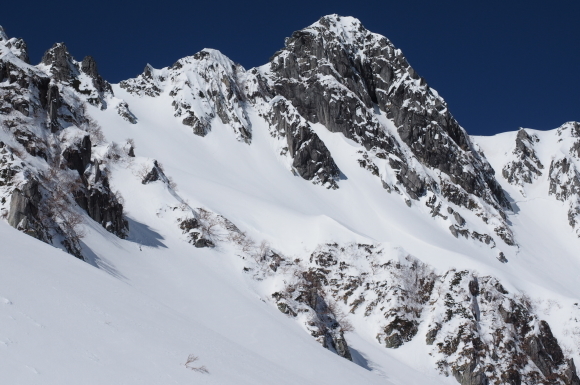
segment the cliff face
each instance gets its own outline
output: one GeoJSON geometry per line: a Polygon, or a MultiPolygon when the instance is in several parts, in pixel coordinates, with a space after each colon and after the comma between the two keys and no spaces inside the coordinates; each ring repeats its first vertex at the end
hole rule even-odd
{"type": "Polygon", "coordinates": [[[0,28],[0,211],[10,226],[83,259],[85,251],[111,250],[95,241],[93,222],[120,238],[104,242],[119,245],[121,257],[132,248],[202,251],[238,257],[244,279],[284,315],[295,320],[323,346],[339,356],[361,364],[360,358],[349,345],[349,332],[366,337],[390,352],[411,348],[424,355],[430,371],[455,378],[460,384],[580,384],[572,358],[580,356],[580,344],[571,347],[562,337],[580,335],[572,325],[578,309],[570,307],[567,321],[556,324],[524,291],[541,276],[545,298],[556,286],[542,269],[567,278],[576,271],[574,252],[580,232],[580,125],[572,121],[549,133],[525,129],[491,138],[471,138],[453,117],[444,99],[421,78],[388,39],[367,30],[354,18],[329,15],[286,39],[285,46],[264,65],[247,71],[216,50],[206,49],[159,70],[147,65],[141,75],[113,86],[101,77],[92,56],[76,62],[63,43],[55,44],[35,67],[29,64],[25,41],[9,38],[0,28]],[[539,223],[547,213],[535,200],[551,205],[550,224],[539,223]],[[570,264],[561,267],[553,259],[570,264]]]}
{"type": "Polygon", "coordinates": [[[123,209],[117,198],[108,185],[106,168],[102,168],[100,181],[90,177],[90,172],[102,160],[93,153],[96,146],[105,144],[97,124],[86,112],[86,102],[105,109],[107,105],[105,99],[112,97],[111,85],[99,76],[95,61],[88,56],[82,63],[76,62],[68,52],[64,44],[55,44],[44,56],[41,64],[34,66],[27,65],[26,45],[18,40],[3,37],[0,41],[0,94],[2,106],[1,124],[4,130],[2,145],[3,161],[1,166],[4,177],[2,185],[3,205],[11,225],[39,239],[63,248],[78,257],[83,258],[80,246],[82,215],[81,207],[92,218],[114,233],[122,237],[127,233],[127,222],[123,218],[123,209]]]}

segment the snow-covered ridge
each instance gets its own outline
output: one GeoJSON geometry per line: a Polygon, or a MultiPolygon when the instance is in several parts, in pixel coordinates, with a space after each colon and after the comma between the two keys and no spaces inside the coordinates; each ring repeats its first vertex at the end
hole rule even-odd
{"type": "Polygon", "coordinates": [[[36,67],[26,63],[26,44],[0,33],[0,213],[9,225],[33,237],[26,237],[3,224],[0,241],[10,243],[9,256],[0,258],[5,279],[0,280],[0,316],[36,320],[0,332],[0,354],[7,358],[9,378],[19,383],[62,383],[61,371],[74,379],[74,367],[82,367],[96,384],[122,379],[135,384],[164,382],[166,372],[176,381],[214,383],[386,383],[400,384],[579,383],[574,362],[580,361],[578,225],[580,218],[580,123],[570,122],[547,133],[528,129],[487,138],[470,137],[453,118],[444,100],[417,74],[387,38],[367,31],[357,19],[331,15],[292,35],[266,65],[246,71],[218,51],[206,49],[159,70],[148,65],[139,77],[111,85],[99,75],[94,58],[76,61],[61,42],[52,47],[36,67]],[[53,341],[67,335],[50,310],[36,312],[37,298],[72,309],[71,333],[79,343],[60,345],[62,354],[75,354],[75,360],[68,363],[33,341],[53,341]],[[60,248],[109,274],[100,273],[33,238],[60,248]],[[86,280],[87,289],[64,299],[62,294],[80,283],[70,276],[86,280]],[[78,326],[89,322],[95,337],[88,338],[78,326]],[[120,356],[115,341],[122,341],[130,357],[120,356]],[[31,253],[46,253],[47,261],[36,261],[31,253]],[[28,286],[6,278],[21,275],[28,286]],[[136,305],[125,312],[123,298],[136,305]],[[87,309],[103,317],[83,317],[87,309]],[[41,271],[24,267],[36,263],[41,271]]]}
{"type": "Polygon", "coordinates": [[[192,126],[194,134],[205,136],[209,131],[214,118],[219,117],[222,123],[231,126],[239,139],[249,143],[251,139],[251,124],[244,109],[244,97],[241,90],[241,81],[245,74],[243,67],[235,64],[217,50],[205,49],[196,54],[179,60],[170,67],[157,70],[147,65],[144,72],[136,78],[121,82],[120,86],[133,94],[156,97],[165,91],[172,99],[172,105],[174,109],[174,116],[180,119],[184,125],[192,126]]]}

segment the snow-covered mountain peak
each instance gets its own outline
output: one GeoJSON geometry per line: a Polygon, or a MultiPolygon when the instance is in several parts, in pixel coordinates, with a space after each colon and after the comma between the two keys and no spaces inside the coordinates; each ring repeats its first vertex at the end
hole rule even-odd
{"type": "Polygon", "coordinates": [[[79,71],[77,67],[77,63],[69,52],[68,49],[64,43],[55,43],[50,49],[46,51],[42,58],[41,62],[52,75],[59,81],[69,81],[79,75],[79,71]]]}
{"type": "Polygon", "coordinates": [[[551,132],[523,129],[488,138],[470,137],[451,114],[445,101],[417,74],[388,39],[365,29],[357,19],[330,15],[292,35],[266,65],[246,71],[217,50],[205,49],[159,70],[147,64],[141,75],[111,86],[102,78],[92,56],[77,62],[62,43],[51,48],[37,67],[25,63],[14,39],[0,40],[0,215],[15,229],[0,225],[0,242],[9,244],[17,230],[68,252],[110,274],[92,275],[49,252],[41,263],[30,256],[43,248],[23,246],[22,258],[0,258],[0,314],[19,321],[0,331],[0,372],[18,380],[28,375],[44,383],[62,383],[62,373],[83,364],[99,376],[86,376],[97,385],[122,380],[128,384],[163,383],[162,376],[221,385],[225,383],[353,383],[423,384],[427,383],[580,385],[574,362],[580,359],[578,235],[580,231],[580,125],[572,121],[551,132]],[[69,341],[62,351],[75,358],[29,371],[39,352],[52,363],[51,342],[69,341]],[[70,306],[78,316],[74,338],[62,331],[62,315],[52,311],[70,306]],[[21,306],[27,296],[49,304],[36,313],[21,306]],[[57,277],[65,286],[37,278],[41,274],[57,277]],[[93,340],[76,330],[85,328],[88,319],[93,340]],[[50,297],[55,289],[75,294],[50,297]],[[111,357],[118,358],[119,365],[112,371],[111,357]],[[132,355],[118,355],[120,345],[132,355]],[[104,294],[116,299],[100,302],[104,294]],[[40,267],[31,273],[24,265],[40,267]]]}
{"type": "MultiPolygon", "coordinates": [[[[510,204],[484,155],[475,148],[466,132],[451,115],[445,101],[420,78],[402,55],[386,38],[368,31],[355,19],[331,15],[304,29],[293,33],[285,42],[285,47],[271,58],[269,66],[261,67],[261,72],[266,81],[271,94],[285,97],[306,121],[321,124],[333,133],[339,133],[365,147],[360,152],[359,164],[378,177],[386,190],[396,192],[409,202],[418,201],[433,209],[432,215],[438,216],[439,211],[449,204],[452,211],[458,206],[477,212],[490,229],[485,231],[487,244],[492,244],[489,233],[495,233],[508,245],[514,245],[515,241],[505,220],[504,210],[510,210],[510,204]]],[[[447,226],[453,235],[459,234],[453,222],[447,226]]]]}
{"type": "Polygon", "coordinates": [[[9,49],[12,54],[13,54],[25,63],[29,63],[29,59],[27,47],[25,42],[23,39],[15,38],[9,38],[2,27],[0,25],[0,47],[5,47],[9,49]]]}
{"type": "MultiPolygon", "coordinates": [[[[191,68],[186,68],[183,70],[195,70],[195,67],[202,65],[203,66],[208,66],[215,65],[221,67],[231,75],[233,74],[233,68],[238,67],[244,70],[240,65],[235,63],[220,51],[216,49],[205,48],[195,54],[178,60],[176,64],[179,63],[186,66],[188,64],[192,66],[191,68]]],[[[176,68],[175,64],[171,67],[176,68]]]]}
{"type": "MultiPolygon", "coordinates": [[[[386,37],[371,32],[364,27],[361,21],[357,18],[332,14],[323,17],[311,25],[299,31],[301,33],[309,33],[315,36],[319,36],[328,41],[334,40],[340,43],[346,49],[354,54],[363,55],[362,47],[383,46],[387,46],[394,51],[394,47],[386,37]]],[[[293,38],[289,38],[286,42],[291,43],[293,38]]]]}

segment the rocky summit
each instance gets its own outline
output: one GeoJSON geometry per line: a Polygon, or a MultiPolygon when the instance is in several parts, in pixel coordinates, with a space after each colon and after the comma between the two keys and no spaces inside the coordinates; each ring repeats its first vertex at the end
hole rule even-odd
{"type": "Polygon", "coordinates": [[[568,122],[548,132],[525,128],[488,137],[470,136],[453,116],[447,103],[410,65],[402,52],[383,36],[370,32],[355,18],[330,15],[289,36],[267,64],[247,70],[217,50],[205,49],[159,70],[148,64],[140,75],[113,85],[100,75],[95,57],[76,60],[63,42],[52,46],[37,65],[31,65],[25,41],[0,32],[0,241],[6,251],[0,258],[0,333],[0,371],[13,383],[157,384],[161,383],[254,384],[513,384],[580,384],[575,363],[580,362],[580,253],[580,122],[568,122]]]}

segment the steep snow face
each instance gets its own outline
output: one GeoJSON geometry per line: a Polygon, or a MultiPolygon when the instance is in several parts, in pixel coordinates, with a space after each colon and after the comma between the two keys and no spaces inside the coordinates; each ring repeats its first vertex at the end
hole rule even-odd
{"type": "Polygon", "coordinates": [[[0,166],[2,215],[14,227],[82,258],[99,272],[3,225],[0,240],[16,236],[3,263],[0,296],[22,307],[0,307],[7,317],[33,319],[45,329],[23,322],[0,336],[0,340],[22,349],[0,351],[11,359],[10,378],[19,383],[62,383],[74,379],[79,367],[96,382],[154,383],[195,381],[205,383],[367,383],[424,384],[579,383],[574,362],[580,360],[578,236],[568,222],[578,211],[578,123],[569,123],[552,132],[523,131],[486,138],[470,138],[451,116],[443,99],[420,78],[387,39],[365,30],[358,20],[331,15],[290,37],[268,65],[246,71],[215,50],[204,50],[160,70],[147,66],[143,74],[114,86],[101,82],[93,60],[75,61],[62,44],[51,48],[39,66],[28,65],[0,40],[0,91],[2,95],[0,166]],[[51,348],[55,344],[75,360],[62,360],[51,348]],[[69,324],[58,321],[61,313],[71,313],[69,324]],[[31,256],[38,252],[48,256],[42,261],[31,256]],[[189,353],[200,358],[185,365],[189,353]]]}

